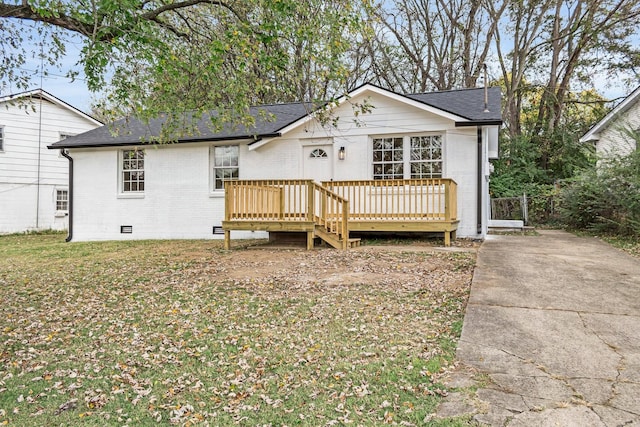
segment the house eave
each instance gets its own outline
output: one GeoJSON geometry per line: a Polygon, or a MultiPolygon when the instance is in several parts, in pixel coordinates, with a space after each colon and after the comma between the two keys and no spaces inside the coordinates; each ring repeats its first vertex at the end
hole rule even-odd
{"type": "Polygon", "coordinates": [[[64,149],[87,148],[96,148],[115,147],[132,146],[155,145],[163,145],[209,142],[232,141],[239,141],[243,140],[250,141],[249,145],[259,141],[265,138],[270,138],[280,136],[280,133],[275,134],[253,135],[243,135],[224,137],[214,137],[182,139],[175,142],[170,142],[164,143],[160,142],[138,141],[125,141],[109,143],[77,144],[64,144],[64,140],[47,146],[48,149],[64,149]]]}
{"type": "Polygon", "coordinates": [[[455,123],[455,127],[464,127],[485,126],[500,126],[504,123],[503,122],[502,120],[472,120],[468,121],[456,121],[455,123]]]}

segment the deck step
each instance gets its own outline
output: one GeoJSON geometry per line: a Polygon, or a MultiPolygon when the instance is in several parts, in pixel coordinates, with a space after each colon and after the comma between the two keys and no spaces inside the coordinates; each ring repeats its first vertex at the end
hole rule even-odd
{"type": "Polygon", "coordinates": [[[359,247],[361,243],[361,239],[359,238],[349,238],[348,241],[348,247],[351,248],[355,248],[359,247]]]}

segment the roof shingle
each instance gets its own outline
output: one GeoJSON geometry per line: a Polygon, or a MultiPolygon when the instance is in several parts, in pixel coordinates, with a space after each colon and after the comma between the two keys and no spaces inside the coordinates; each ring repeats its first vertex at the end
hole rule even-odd
{"type": "MultiPolygon", "coordinates": [[[[203,115],[196,124],[195,131],[188,135],[181,135],[176,141],[182,143],[204,141],[214,141],[240,139],[251,139],[258,140],[262,138],[279,136],[282,129],[305,117],[313,111],[313,106],[309,103],[286,103],[252,107],[249,112],[255,119],[255,123],[252,127],[242,126],[225,125],[219,130],[214,130],[209,115],[203,115]]],[[[469,120],[469,124],[476,122],[485,123],[490,122],[501,123],[500,89],[496,87],[488,90],[488,108],[485,112],[484,89],[468,89],[405,95],[408,98],[469,120]]],[[[52,144],[49,148],[55,149],[137,145],[144,144],[159,136],[166,117],[160,117],[145,123],[134,118],[124,119],[115,122],[52,144]]]]}

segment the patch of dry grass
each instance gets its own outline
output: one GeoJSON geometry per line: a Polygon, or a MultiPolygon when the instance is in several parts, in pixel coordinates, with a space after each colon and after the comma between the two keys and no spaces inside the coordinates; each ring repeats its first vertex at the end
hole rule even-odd
{"type": "Polygon", "coordinates": [[[366,248],[351,251],[249,250],[222,251],[219,241],[171,241],[64,243],[60,235],[0,236],[0,425],[152,425],[159,423],[217,425],[420,425],[446,391],[438,380],[452,362],[470,284],[476,254],[366,248]]]}

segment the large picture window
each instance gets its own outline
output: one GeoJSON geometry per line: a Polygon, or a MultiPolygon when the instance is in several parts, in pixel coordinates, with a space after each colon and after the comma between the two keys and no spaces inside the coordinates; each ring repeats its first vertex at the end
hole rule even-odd
{"type": "Polygon", "coordinates": [[[398,136],[379,138],[373,138],[372,162],[373,166],[373,179],[398,179],[421,178],[442,178],[442,135],[425,135],[423,136],[408,136],[404,137],[398,136]]]}
{"type": "Polygon", "coordinates": [[[212,146],[213,168],[213,190],[220,190],[224,189],[224,182],[228,180],[235,180],[239,179],[239,146],[212,146]]]}
{"type": "Polygon", "coordinates": [[[121,177],[121,189],[123,193],[140,193],[144,192],[145,187],[144,164],[145,152],[142,150],[122,150],[121,177]]]}

